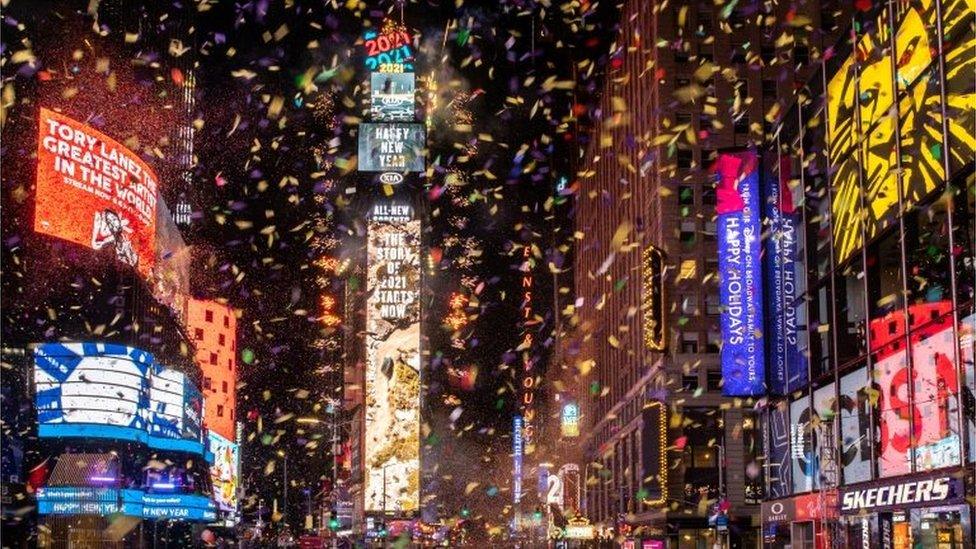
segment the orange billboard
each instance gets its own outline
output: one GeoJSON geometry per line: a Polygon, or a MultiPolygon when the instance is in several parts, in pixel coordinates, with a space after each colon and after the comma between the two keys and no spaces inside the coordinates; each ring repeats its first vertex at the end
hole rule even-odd
{"type": "Polygon", "coordinates": [[[118,260],[137,269],[144,276],[148,276],[155,259],[155,232],[157,200],[157,176],[147,164],[125,146],[87,125],[50,110],[41,107],[38,136],[38,157],[34,227],[35,231],[98,250],[108,247],[113,250],[118,260]]]}

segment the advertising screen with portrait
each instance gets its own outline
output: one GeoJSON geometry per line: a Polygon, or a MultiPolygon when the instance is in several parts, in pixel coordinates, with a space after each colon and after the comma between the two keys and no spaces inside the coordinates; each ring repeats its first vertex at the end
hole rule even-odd
{"type": "Polygon", "coordinates": [[[118,261],[136,268],[145,277],[149,276],[156,257],[155,240],[158,187],[158,178],[151,168],[134,152],[93,128],[71,118],[41,107],[39,124],[34,231],[85,246],[94,250],[111,249],[118,261]]]}

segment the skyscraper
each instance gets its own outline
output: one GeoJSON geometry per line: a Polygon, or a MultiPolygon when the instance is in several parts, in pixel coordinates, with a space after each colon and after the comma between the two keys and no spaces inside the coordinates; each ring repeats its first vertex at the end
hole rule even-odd
{"type": "Polygon", "coordinates": [[[822,44],[831,42],[837,8],[826,2],[793,7],[753,3],[724,6],[682,3],[649,9],[645,2],[626,2],[606,71],[605,86],[596,112],[597,119],[581,168],[576,199],[575,304],[576,330],[565,346],[580,375],[582,437],[585,443],[585,515],[595,523],[634,538],[709,543],[726,530],[745,543],[755,543],[763,485],[762,447],[754,411],[756,400],[723,397],[721,307],[718,283],[717,195],[712,173],[720,150],[756,148],[768,138],[776,120],[823,55],[822,44]]]}

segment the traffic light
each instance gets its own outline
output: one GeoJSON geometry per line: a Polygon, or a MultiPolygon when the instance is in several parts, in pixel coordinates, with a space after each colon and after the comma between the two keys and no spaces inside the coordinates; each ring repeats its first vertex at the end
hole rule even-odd
{"type": "Polygon", "coordinates": [[[470,509],[466,507],[463,507],[460,511],[460,516],[464,519],[466,519],[470,517],[470,509]]]}
{"type": "Polygon", "coordinates": [[[333,531],[338,530],[340,525],[336,510],[331,508],[328,524],[329,529],[333,531]]]}

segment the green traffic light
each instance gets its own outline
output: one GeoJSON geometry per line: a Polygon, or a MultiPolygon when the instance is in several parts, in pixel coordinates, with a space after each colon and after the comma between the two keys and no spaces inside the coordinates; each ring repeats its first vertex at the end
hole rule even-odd
{"type": "Polygon", "coordinates": [[[470,510],[467,508],[462,508],[460,513],[463,518],[468,518],[470,515],[470,510]]]}

